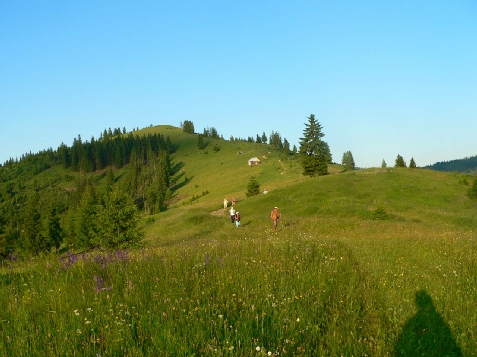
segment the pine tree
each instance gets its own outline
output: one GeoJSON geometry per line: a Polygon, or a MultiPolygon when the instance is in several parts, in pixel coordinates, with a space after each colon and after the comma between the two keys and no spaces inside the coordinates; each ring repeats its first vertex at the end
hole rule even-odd
{"type": "Polygon", "coordinates": [[[265,132],[262,133],[261,142],[266,144],[268,140],[267,136],[266,136],[265,132]]]}
{"type": "Polygon", "coordinates": [[[62,242],[63,236],[63,230],[60,224],[60,218],[58,214],[56,206],[53,203],[49,208],[45,223],[44,235],[47,242],[47,250],[50,251],[51,247],[55,247],[56,251],[58,251],[62,242]]]}
{"type": "Polygon", "coordinates": [[[269,138],[269,144],[275,149],[279,149],[279,150],[283,149],[283,146],[282,139],[279,133],[277,132],[272,131],[269,138]]]}
{"type": "Polygon", "coordinates": [[[203,137],[205,137],[201,134],[199,134],[198,137],[198,143],[197,145],[200,150],[205,148],[205,145],[203,137]]]}
{"type": "Polygon", "coordinates": [[[301,164],[303,168],[303,174],[312,177],[316,175],[326,175],[328,172],[327,164],[330,157],[329,152],[328,154],[329,148],[321,139],[324,135],[322,132],[322,128],[318,121],[317,122],[313,113],[308,118],[309,122],[305,124],[305,128],[303,132],[303,136],[300,140],[300,146],[301,164]]]}
{"type": "Polygon", "coordinates": [[[246,194],[247,197],[255,195],[258,195],[260,192],[260,186],[258,182],[254,176],[252,176],[249,181],[247,185],[247,189],[246,194]]]}
{"type": "Polygon", "coordinates": [[[191,134],[194,134],[195,132],[194,125],[192,121],[186,120],[185,120],[182,127],[184,132],[191,134]]]}
{"type": "Polygon", "coordinates": [[[401,167],[406,167],[406,164],[403,158],[403,157],[398,154],[398,155],[395,161],[395,166],[396,168],[401,167]]]}
{"type": "Polygon", "coordinates": [[[344,153],[342,159],[342,164],[344,167],[345,171],[350,170],[354,170],[355,168],[355,164],[351,151],[348,151],[344,153]]]}
{"type": "Polygon", "coordinates": [[[387,165],[384,159],[382,161],[381,168],[385,169],[386,167],[387,169],[387,165]]]}
{"type": "Polygon", "coordinates": [[[76,226],[76,239],[74,243],[75,247],[81,249],[88,249],[98,245],[97,242],[100,238],[99,236],[100,226],[104,223],[100,221],[100,214],[101,210],[95,190],[92,186],[88,186],[84,193],[79,206],[76,212],[76,220],[75,218],[76,226]]]}
{"type": "Polygon", "coordinates": [[[283,149],[286,155],[287,153],[287,156],[290,152],[290,145],[287,139],[285,137],[283,140],[283,149]]]}
{"type": "Polygon", "coordinates": [[[27,203],[27,207],[24,218],[23,230],[22,233],[23,243],[26,249],[32,254],[36,255],[45,250],[44,240],[41,234],[41,216],[38,207],[39,201],[39,197],[37,193],[34,193],[29,199],[27,203]]]}
{"type": "Polygon", "coordinates": [[[412,156],[409,166],[409,168],[415,168],[417,167],[415,162],[412,156]]]}
{"type": "Polygon", "coordinates": [[[211,137],[216,139],[219,138],[219,135],[215,127],[211,127],[210,130],[210,135],[211,137]]]}
{"type": "Polygon", "coordinates": [[[144,235],[138,228],[140,217],[139,212],[132,199],[129,195],[116,188],[108,196],[104,210],[102,212],[102,231],[100,245],[105,247],[114,248],[126,248],[130,246],[135,245],[141,241],[144,235]]]}

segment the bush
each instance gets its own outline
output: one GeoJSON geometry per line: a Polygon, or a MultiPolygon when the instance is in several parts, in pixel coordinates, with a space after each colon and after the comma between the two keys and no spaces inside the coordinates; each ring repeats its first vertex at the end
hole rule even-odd
{"type": "Polygon", "coordinates": [[[247,190],[246,195],[248,197],[255,195],[258,195],[260,192],[260,186],[258,182],[255,178],[256,177],[252,176],[249,181],[247,186],[247,190]]]}
{"type": "Polygon", "coordinates": [[[375,211],[373,211],[371,219],[374,220],[385,220],[389,217],[388,216],[384,208],[382,207],[377,207],[375,211]]]}

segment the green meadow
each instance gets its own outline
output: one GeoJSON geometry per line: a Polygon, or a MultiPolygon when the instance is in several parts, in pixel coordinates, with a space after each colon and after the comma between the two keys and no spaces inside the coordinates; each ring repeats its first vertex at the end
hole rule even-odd
{"type": "MultiPolygon", "coordinates": [[[[174,188],[168,211],[142,217],[142,227],[145,237],[142,247],[130,250],[77,253],[73,252],[23,259],[12,256],[2,262],[0,274],[0,356],[477,356],[477,202],[466,195],[472,176],[419,169],[369,169],[343,172],[340,165],[329,165],[329,175],[315,178],[303,177],[298,161],[271,149],[268,145],[208,138],[205,150],[197,149],[197,135],[187,134],[174,127],[161,126],[144,129],[145,133],[158,131],[169,137],[176,147],[171,164],[178,169],[172,178],[174,188]],[[240,228],[232,224],[222,199],[237,199],[235,207],[242,215],[240,228]],[[269,193],[246,197],[246,186],[252,176],[269,193]],[[276,232],[269,215],[273,206],[279,206],[281,215],[276,232]],[[247,163],[252,156],[263,162],[251,168],[247,163]]],[[[39,179],[58,174],[55,169],[41,173],[39,179]]]]}

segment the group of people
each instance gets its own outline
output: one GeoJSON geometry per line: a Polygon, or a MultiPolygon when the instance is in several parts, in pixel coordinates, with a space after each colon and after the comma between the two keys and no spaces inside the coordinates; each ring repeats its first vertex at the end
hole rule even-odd
{"type": "MultiPolygon", "coordinates": [[[[239,227],[241,223],[241,219],[240,212],[236,211],[234,208],[235,203],[235,199],[236,198],[232,197],[232,204],[230,210],[229,210],[231,222],[235,223],[236,227],[239,227]]],[[[277,230],[278,224],[278,220],[280,219],[281,215],[277,206],[276,205],[272,211],[271,210],[270,218],[272,219],[273,223],[274,230],[277,230]]],[[[228,208],[228,201],[225,197],[224,200],[224,209],[228,208]]]]}
{"type": "Polygon", "coordinates": [[[234,208],[232,205],[229,211],[230,213],[231,222],[236,224],[236,227],[239,227],[240,225],[240,214],[237,210],[236,212],[234,208]]]}
{"type": "MultiPolygon", "coordinates": [[[[224,203],[224,208],[225,210],[228,206],[228,202],[230,202],[226,199],[228,198],[224,198],[223,205],[224,203]]],[[[234,206],[236,202],[235,199],[234,195],[231,199],[231,205],[234,206]]]]}

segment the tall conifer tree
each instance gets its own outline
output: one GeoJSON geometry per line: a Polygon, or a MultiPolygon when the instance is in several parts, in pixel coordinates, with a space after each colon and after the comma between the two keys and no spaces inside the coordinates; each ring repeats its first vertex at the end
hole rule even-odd
{"type": "Polygon", "coordinates": [[[41,234],[41,216],[38,207],[39,196],[35,192],[29,199],[27,203],[27,207],[24,218],[24,222],[22,234],[24,244],[25,248],[33,254],[38,254],[45,249],[44,244],[44,240],[41,234]]]}
{"type": "Polygon", "coordinates": [[[316,175],[326,175],[328,172],[327,164],[330,157],[328,153],[329,149],[324,141],[320,140],[324,135],[322,132],[322,128],[319,122],[315,118],[314,114],[310,114],[308,118],[308,123],[305,123],[305,128],[303,132],[303,136],[300,140],[300,146],[301,164],[303,168],[303,174],[312,177],[316,175]]]}

